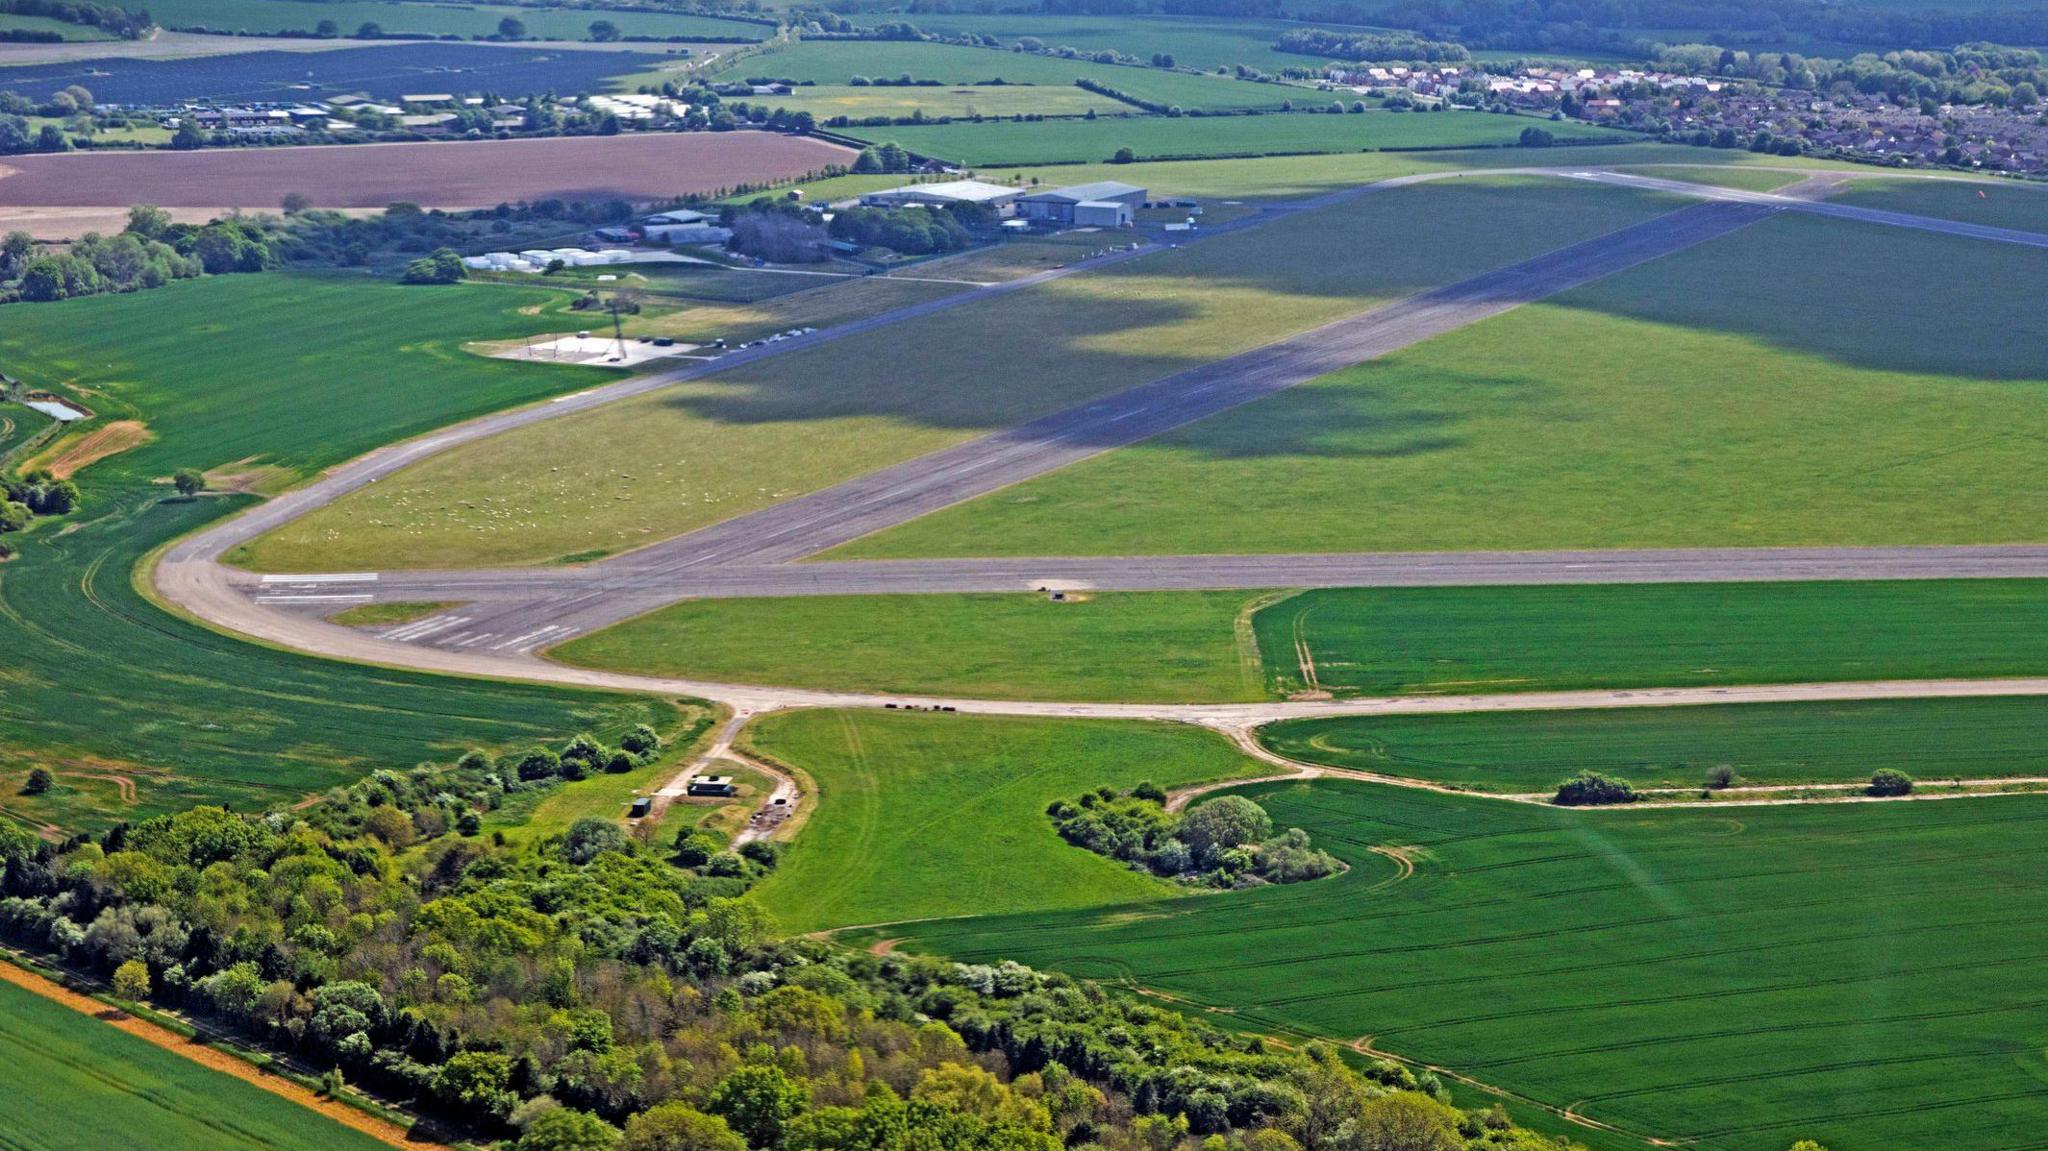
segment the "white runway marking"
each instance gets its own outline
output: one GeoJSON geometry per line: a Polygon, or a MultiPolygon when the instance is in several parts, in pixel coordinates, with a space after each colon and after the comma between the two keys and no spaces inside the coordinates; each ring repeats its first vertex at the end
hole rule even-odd
{"type": "Polygon", "coordinates": [[[373,582],[379,579],[378,573],[341,573],[336,574],[284,575],[265,575],[261,577],[261,582],[267,585],[280,584],[315,584],[373,582]]]}
{"type": "Polygon", "coordinates": [[[261,604],[326,601],[369,601],[374,599],[373,594],[312,594],[280,594],[257,596],[253,602],[261,604]]]}

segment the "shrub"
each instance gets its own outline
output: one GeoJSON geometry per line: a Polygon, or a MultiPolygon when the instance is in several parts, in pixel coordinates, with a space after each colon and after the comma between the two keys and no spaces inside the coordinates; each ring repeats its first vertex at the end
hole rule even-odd
{"type": "Polygon", "coordinates": [[[26,795],[40,795],[46,793],[52,788],[54,781],[52,774],[47,768],[41,767],[31,769],[21,792],[26,795]]]}
{"type": "Polygon", "coordinates": [[[1595,772],[1582,772],[1559,784],[1553,802],[1559,805],[1572,806],[1604,805],[1634,802],[1639,798],[1628,781],[1607,777],[1595,772]]]}
{"type": "Polygon", "coordinates": [[[630,850],[630,842],[625,832],[615,824],[602,819],[586,817],[575,821],[566,834],[563,847],[564,856],[569,862],[580,865],[588,862],[604,852],[627,854],[630,850]]]}
{"type": "Polygon", "coordinates": [[[1199,805],[1189,810],[1183,820],[1179,837],[1187,843],[1198,863],[1205,863],[1227,850],[1265,839],[1272,831],[1271,819],[1259,805],[1241,796],[1228,795],[1199,805]]]}
{"type": "Polygon", "coordinates": [[[1724,764],[1713,768],[1707,773],[1705,784],[1709,790],[1718,790],[1728,788],[1734,783],[1736,777],[1733,768],[1724,764]]]}
{"type": "Polygon", "coordinates": [[[441,247],[426,257],[414,261],[407,265],[401,276],[401,281],[408,284],[450,284],[463,280],[467,273],[459,255],[451,249],[441,247]]]}
{"type": "Polygon", "coordinates": [[[1908,794],[1913,790],[1914,780],[1904,772],[1894,769],[1879,769],[1872,774],[1867,791],[1871,796],[1900,796],[1908,794]]]}
{"type": "Polygon", "coordinates": [[[706,833],[688,828],[678,831],[674,841],[674,855],[676,862],[685,867],[702,867],[723,850],[723,844],[716,838],[706,833]]]}

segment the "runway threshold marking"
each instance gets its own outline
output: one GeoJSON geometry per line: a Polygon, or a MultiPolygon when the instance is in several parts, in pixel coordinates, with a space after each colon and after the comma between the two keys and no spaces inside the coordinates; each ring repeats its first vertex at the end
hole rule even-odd
{"type": "Polygon", "coordinates": [[[260,578],[263,585],[324,584],[374,582],[379,579],[379,573],[335,573],[337,574],[265,575],[260,578]]]}
{"type": "Polygon", "coordinates": [[[259,604],[291,603],[298,602],[323,602],[346,601],[361,602],[370,601],[376,598],[371,594],[284,594],[257,596],[254,601],[259,604]]]}

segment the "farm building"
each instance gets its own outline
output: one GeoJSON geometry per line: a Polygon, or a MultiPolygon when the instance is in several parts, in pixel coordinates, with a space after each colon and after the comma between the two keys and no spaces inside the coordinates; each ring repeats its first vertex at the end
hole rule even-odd
{"type": "Polygon", "coordinates": [[[908,206],[943,207],[956,203],[981,203],[1003,213],[1024,194],[1022,189],[973,180],[959,180],[948,182],[911,185],[868,193],[860,197],[860,204],[865,207],[896,208],[908,206]]]}
{"type": "Polygon", "coordinates": [[[687,785],[687,795],[695,796],[729,797],[737,794],[737,786],[730,777],[720,776],[699,776],[690,780],[687,785]]]}
{"type": "Polygon", "coordinates": [[[1122,226],[1132,223],[1136,212],[1146,201],[1146,189],[1111,180],[1037,192],[1020,197],[1016,202],[1018,215],[1029,220],[1065,226],[1122,226]]]}

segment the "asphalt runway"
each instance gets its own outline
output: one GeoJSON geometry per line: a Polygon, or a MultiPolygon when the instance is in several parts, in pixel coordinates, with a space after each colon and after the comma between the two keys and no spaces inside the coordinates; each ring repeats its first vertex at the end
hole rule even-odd
{"type": "MultiPolygon", "coordinates": [[[[1125,252],[859,321],[806,339],[735,353],[710,363],[622,381],[544,404],[483,418],[367,455],[287,495],[183,541],[167,553],[155,576],[165,597],[215,626],[309,651],[424,669],[695,694],[758,707],[812,700],[879,703],[884,697],[752,688],[586,672],[540,661],[533,653],[682,598],[1024,590],[1051,585],[1111,590],[2048,576],[2048,548],[1707,549],[1682,551],[1238,556],[793,563],[853,539],[1145,439],[1747,226],[1781,211],[1801,211],[1998,242],[2048,248],[2048,235],[1836,206],[1808,198],[1840,178],[1824,173],[1784,193],[1754,193],[1602,171],[1514,169],[1490,172],[1564,176],[1687,196],[1703,203],[959,445],[583,568],[253,576],[218,564],[226,550],[390,473],[462,443],[671,385],[770,355],[924,315],[996,292],[1014,291],[1142,254],[1125,252]],[[372,635],[319,622],[351,602],[459,600],[463,606],[372,635]]],[[[1223,234],[1379,190],[1458,175],[1435,173],[1346,189],[1265,211],[1206,233],[1223,234]]],[[[1641,702],[1656,693],[1606,693],[1641,702]]]]}

